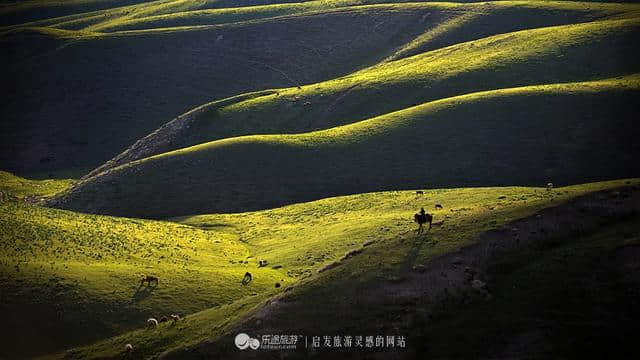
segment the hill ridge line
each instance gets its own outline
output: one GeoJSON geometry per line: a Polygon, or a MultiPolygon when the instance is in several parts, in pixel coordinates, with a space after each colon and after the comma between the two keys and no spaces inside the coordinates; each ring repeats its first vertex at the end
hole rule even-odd
{"type": "Polygon", "coordinates": [[[572,92],[596,92],[600,90],[592,87],[596,85],[607,85],[611,89],[616,89],[616,80],[631,80],[633,86],[624,88],[640,89],[640,73],[619,78],[615,78],[591,81],[533,85],[518,87],[488,90],[464,94],[432,101],[387,113],[371,118],[352,123],[331,128],[300,133],[290,134],[262,134],[246,135],[235,137],[216,140],[186,147],[140,159],[124,164],[112,169],[116,169],[122,166],[133,165],[149,159],[154,159],[195,150],[204,149],[215,144],[222,144],[228,142],[233,142],[238,140],[292,138],[317,134],[334,132],[337,130],[363,126],[386,117],[400,115],[411,110],[428,108],[429,107],[448,104],[455,104],[455,100],[468,100],[485,95],[487,97],[493,97],[490,95],[505,96],[521,93],[554,92],[554,90],[562,89],[573,90],[572,92]],[[578,90],[570,86],[579,86],[578,90]]]}

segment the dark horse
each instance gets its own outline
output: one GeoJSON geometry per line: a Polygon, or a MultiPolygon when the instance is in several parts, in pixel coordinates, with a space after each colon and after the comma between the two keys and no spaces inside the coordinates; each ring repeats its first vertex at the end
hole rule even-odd
{"type": "Polygon", "coordinates": [[[419,229],[418,227],[417,233],[421,233],[425,230],[424,229],[423,225],[428,222],[429,224],[429,230],[430,230],[432,226],[432,222],[433,218],[431,214],[425,213],[424,209],[421,209],[420,213],[416,213],[414,216],[414,221],[419,224],[419,229]]]}
{"type": "Polygon", "coordinates": [[[147,275],[143,275],[142,280],[141,278],[140,286],[143,286],[145,282],[150,286],[151,286],[154,282],[157,287],[159,281],[157,277],[147,275]]]}

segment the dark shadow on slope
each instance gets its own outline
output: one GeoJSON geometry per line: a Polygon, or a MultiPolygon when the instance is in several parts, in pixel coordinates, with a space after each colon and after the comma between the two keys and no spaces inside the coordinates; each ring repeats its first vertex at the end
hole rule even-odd
{"type": "Polygon", "coordinates": [[[148,286],[140,285],[135,291],[133,295],[132,296],[132,301],[134,302],[138,302],[143,300],[147,298],[152,295],[152,293],[156,290],[157,286],[158,285],[152,286],[148,286]]]}

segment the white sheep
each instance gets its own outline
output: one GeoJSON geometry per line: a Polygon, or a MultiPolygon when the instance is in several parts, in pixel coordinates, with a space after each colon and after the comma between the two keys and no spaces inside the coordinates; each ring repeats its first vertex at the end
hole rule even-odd
{"type": "Polygon", "coordinates": [[[125,352],[131,352],[133,351],[133,347],[132,344],[126,344],[125,347],[125,352]]]}
{"type": "Polygon", "coordinates": [[[147,327],[150,328],[156,328],[158,327],[158,323],[157,319],[153,318],[149,318],[147,321],[147,327]]]}
{"type": "Polygon", "coordinates": [[[172,319],[173,323],[175,323],[181,319],[181,317],[177,314],[171,314],[170,317],[172,319]]]}
{"type": "Polygon", "coordinates": [[[553,188],[553,183],[549,182],[548,184],[547,182],[547,191],[551,191],[553,188]]]}

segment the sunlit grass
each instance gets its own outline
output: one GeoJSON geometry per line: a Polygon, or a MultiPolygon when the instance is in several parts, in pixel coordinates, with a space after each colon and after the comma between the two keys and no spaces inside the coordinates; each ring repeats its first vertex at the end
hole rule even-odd
{"type": "MultiPolygon", "coordinates": [[[[241,271],[248,268],[254,275],[256,283],[248,287],[249,291],[236,294],[233,301],[221,301],[219,305],[190,316],[175,328],[166,326],[154,331],[140,329],[79,349],[77,355],[81,358],[95,356],[118,356],[126,343],[133,343],[139,356],[150,355],[159,351],[174,350],[212,340],[221,335],[236,320],[244,318],[269,297],[289,286],[297,286],[293,294],[300,294],[309,286],[329,286],[332,270],[318,273],[322,267],[335,262],[341,263],[339,273],[366,281],[378,277],[393,277],[397,268],[405,261],[416,236],[412,214],[422,206],[435,215],[435,221],[444,221],[444,225],[431,230],[428,235],[429,245],[422,248],[413,260],[418,263],[468,244],[479,233],[500,226],[513,219],[529,215],[541,208],[560,204],[565,201],[590,192],[630,184],[637,184],[639,180],[620,180],[553,189],[517,187],[428,190],[420,197],[412,191],[381,192],[325,199],[271,210],[246,213],[201,215],[173,219],[185,225],[135,220],[149,230],[158,227],[157,231],[186,231],[204,244],[214,238],[231,240],[215,246],[228,252],[240,251],[232,256],[249,259],[249,264],[234,268],[241,271]],[[356,249],[364,249],[363,253],[347,261],[341,260],[345,254],[356,249]],[[277,270],[285,280],[283,287],[276,289],[273,284],[279,278],[271,275],[277,270]],[[257,260],[269,260],[267,268],[258,268],[257,260]],[[435,203],[444,205],[442,210],[433,210],[435,203]]],[[[157,307],[164,309],[167,303],[180,299],[185,303],[201,303],[203,298],[238,292],[241,286],[235,283],[212,282],[220,273],[203,273],[199,264],[213,266],[225,263],[219,251],[211,251],[215,256],[206,260],[204,249],[198,248],[198,253],[189,253],[189,260],[184,263],[190,277],[160,273],[167,290],[160,287],[145,300],[151,311],[153,301],[158,301],[157,307]],[[183,286],[193,278],[203,287],[197,290],[183,286]]],[[[124,286],[106,282],[105,278],[119,266],[85,267],[94,271],[86,272],[77,266],[73,271],[81,271],[91,278],[96,296],[105,298],[112,286],[124,286]],[[99,287],[107,288],[101,294],[99,287]]],[[[99,217],[91,217],[100,222],[123,222],[117,228],[134,220],[99,217]]],[[[136,259],[126,270],[131,271],[141,267],[136,259]]],[[[71,276],[59,269],[55,272],[65,278],[71,276]]],[[[87,216],[67,213],[71,217],[83,219],[87,216]]],[[[140,225],[130,224],[135,234],[140,225]]],[[[226,264],[232,273],[235,265],[226,264]]],[[[134,284],[135,276],[126,280],[134,284]]],[[[158,245],[146,246],[155,250],[158,245]]],[[[166,238],[176,239],[175,235],[166,238]]]]}
{"type": "MultiPolygon", "coordinates": [[[[96,336],[103,336],[144,324],[145,317],[167,315],[171,313],[185,314],[228,303],[273,289],[275,282],[290,282],[287,274],[269,267],[258,269],[247,248],[235,235],[196,229],[178,224],[86,215],[42,208],[17,202],[0,203],[0,270],[3,280],[3,298],[12,311],[25,314],[18,327],[25,329],[41,321],[30,309],[38,303],[49,309],[42,317],[56,317],[56,306],[63,306],[67,315],[72,317],[74,322],[86,324],[88,332],[76,333],[70,330],[62,342],[95,340],[96,336]],[[157,276],[161,280],[157,288],[139,287],[142,274],[157,276]],[[256,279],[250,287],[240,285],[243,275],[250,268],[256,279]],[[88,306],[101,314],[94,321],[95,312],[84,312],[88,306]],[[54,296],[56,303],[47,302],[48,296],[54,296]]],[[[44,330],[35,330],[42,337],[40,345],[44,351],[53,344],[46,340],[50,334],[44,330]]]]}
{"type": "Polygon", "coordinates": [[[157,218],[212,212],[234,212],[269,208],[327,197],[383,190],[481,185],[518,184],[525,185],[544,184],[548,181],[575,183],[576,171],[584,177],[613,178],[630,174],[632,154],[623,152],[635,138],[628,129],[631,115],[630,104],[619,100],[636,97],[640,87],[637,75],[598,81],[535,86],[479,92],[426,103],[357,123],[309,133],[282,135],[252,135],[213,141],[133,161],[78,183],[72,192],[64,192],[48,202],[54,206],[79,211],[157,218]],[[589,157],[589,165],[579,163],[571,167],[564,166],[566,159],[577,156],[589,157]],[[509,161],[500,160],[505,148],[504,144],[490,139],[509,139],[509,161]],[[575,110],[558,118],[558,111],[569,106],[575,110]],[[608,116],[613,105],[621,115],[613,119],[608,116]],[[148,207],[138,208],[133,204],[146,203],[148,207]],[[494,116],[497,107],[502,112],[500,117],[494,116]],[[152,196],[162,192],[162,197],[152,196]]]}
{"type": "Polygon", "coordinates": [[[32,180],[23,178],[4,171],[0,171],[0,191],[15,197],[22,198],[29,196],[39,198],[52,196],[70,187],[74,182],[74,180],[68,179],[60,179],[32,180]]]}
{"type": "MultiPolygon", "coordinates": [[[[7,336],[17,351],[30,355],[95,342],[78,350],[78,357],[118,356],[126,343],[134,343],[138,357],[213,340],[273,295],[295,285],[294,293],[304,292],[307,286],[330,286],[334,272],[318,272],[330,264],[340,264],[340,273],[360,279],[391,278],[406,259],[415,235],[412,214],[423,206],[445,225],[429,232],[429,245],[421,248],[414,261],[425,261],[469,243],[477,234],[583,194],[626,184],[638,184],[636,179],[564,187],[551,190],[524,187],[433,189],[418,197],[413,190],[368,193],[279,207],[283,203],[362,191],[356,181],[381,178],[376,189],[409,189],[432,183],[460,185],[474,174],[474,183],[510,183],[491,172],[490,161],[474,161],[483,142],[491,142],[491,136],[478,141],[470,136],[485,130],[477,122],[487,121],[489,129],[516,126],[526,117],[520,104],[538,104],[539,109],[553,99],[590,99],[586,107],[623,95],[640,91],[636,63],[626,62],[624,67],[611,58],[595,65],[578,61],[599,48],[594,45],[634,38],[640,25],[637,5],[533,1],[524,2],[389,4],[378,1],[338,0],[215,9],[231,2],[170,0],[149,2],[43,20],[3,28],[1,36],[32,32],[64,41],[132,38],[134,47],[157,35],[171,42],[173,33],[195,32],[307,16],[327,16],[344,12],[364,16],[381,12],[428,11],[446,14],[442,22],[400,47],[388,61],[336,79],[213,102],[212,111],[199,118],[185,145],[117,167],[104,177],[81,182],[71,191],[72,180],[26,180],[0,171],[0,190],[21,198],[81,194],[78,201],[87,211],[142,212],[150,208],[155,216],[195,213],[168,222],[90,215],[44,208],[13,201],[0,203],[0,300],[15,316],[6,323],[14,332],[7,336]],[[468,41],[424,53],[434,41],[465,30],[474,20],[510,8],[576,11],[606,20],[506,33],[468,41]],[[189,314],[185,321],[150,331],[143,329],[145,318],[171,313],[189,314]],[[276,207],[269,210],[224,214],[196,214],[210,205],[216,210],[276,207]],[[439,125],[458,124],[457,136],[474,141],[449,141],[453,135],[438,137],[439,125]],[[432,143],[429,162],[412,160],[406,153],[432,143]],[[160,277],[157,289],[138,286],[142,273],[160,277]],[[251,271],[255,279],[248,287],[239,284],[245,271],[251,271]],[[22,341],[33,342],[24,333],[36,334],[39,344],[25,347],[22,341]],[[366,249],[348,262],[341,259],[351,251],[366,249]],[[487,114],[509,114],[495,123],[487,114]],[[34,309],[45,309],[44,321],[34,309]],[[259,260],[268,260],[267,267],[258,267],[259,260]]],[[[554,126],[573,119],[560,117],[556,107],[529,122],[551,132],[546,141],[563,132],[554,126]]],[[[543,186],[547,168],[535,173],[537,183],[543,186]]],[[[20,6],[36,8],[45,2],[32,1],[20,6]]],[[[545,149],[548,158],[564,153],[545,149]]],[[[567,17],[566,23],[581,22],[580,17],[567,17]]],[[[523,178],[511,183],[533,183],[523,178]]],[[[533,140],[523,136],[518,143],[533,140]]],[[[80,5],[91,0],[75,0],[80,5]]]]}
{"type": "MultiPolygon", "coordinates": [[[[301,134],[287,135],[254,135],[209,142],[151,157],[141,162],[190,153],[225,146],[230,146],[235,143],[263,142],[268,144],[277,143],[293,146],[306,146],[347,144],[361,141],[370,137],[376,136],[391,135],[396,128],[417,125],[427,114],[437,112],[456,107],[461,104],[487,100],[498,101],[504,98],[517,96],[540,95],[594,93],[627,89],[631,90],[640,89],[640,75],[636,74],[619,78],[585,82],[540,85],[487,91],[474,93],[433,101],[363,121],[338,127],[301,134]]],[[[263,101],[262,97],[245,101],[250,102],[263,101]]],[[[243,105],[232,104],[231,107],[243,105]]]]}
{"type": "MultiPolygon", "coordinates": [[[[363,120],[424,102],[472,92],[527,84],[534,85],[548,83],[592,80],[594,70],[609,76],[627,75],[626,71],[635,72],[606,62],[581,68],[580,59],[588,53],[594,42],[607,42],[619,36],[628,36],[636,31],[640,22],[637,18],[529,30],[498,35],[377,65],[344,77],[298,88],[279,89],[277,93],[235,102],[223,107],[215,106],[209,113],[205,112],[194,121],[193,131],[182,136],[183,145],[193,145],[213,140],[250,134],[299,132],[315,128],[323,129],[363,120]]],[[[400,50],[400,54],[422,44],[426,39],[418,38],[417,43],[400,50]]],[[[446,29],[454,25],[443,24],[446,29]]],[[[451,20],[455,23],[463,20],[451,20]]]]}
{"type": "Polygon", "coordinates": [[[465,12],[446,21],[433,29],[431,29],[422,34],[395,52],[388,60],[390,61],[397,60],[402,58],[420,53],[421,47],[431,42],[438,37],[446,34],[450,32],[454,29],[462,26],[480,15],[473,12],[465,12]]]}

